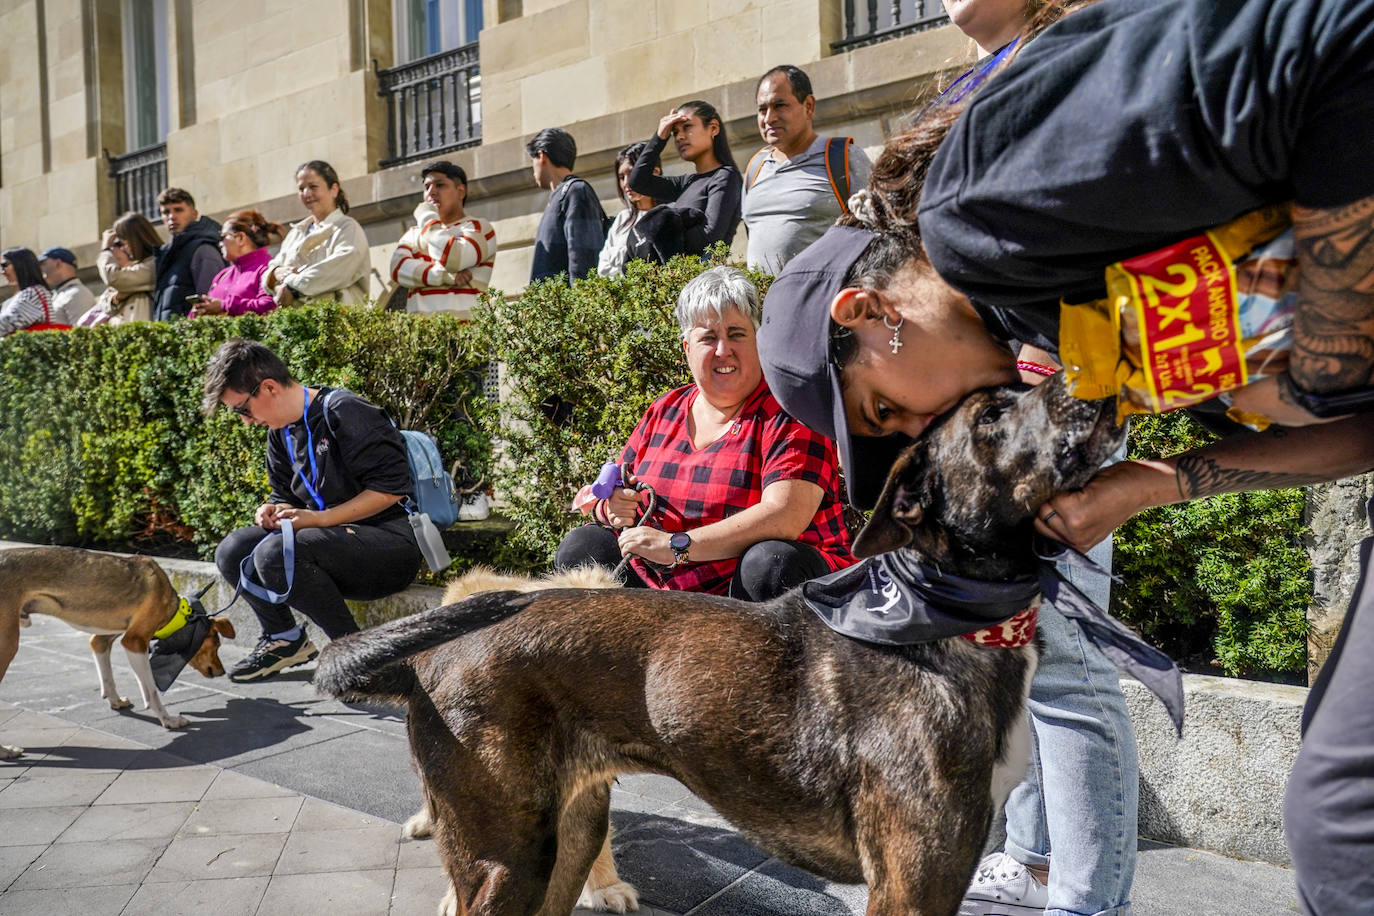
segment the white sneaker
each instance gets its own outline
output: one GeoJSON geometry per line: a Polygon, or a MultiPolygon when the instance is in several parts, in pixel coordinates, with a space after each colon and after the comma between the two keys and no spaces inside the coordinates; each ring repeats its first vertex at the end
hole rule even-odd
{"type": "Polygon", "coordinates": [[[958,912],[959,916],[1041,916],[1048,905],[1048,887],[1037,880],[1024,865],[1005,853],[999,852],[985,857],[980,863],[958,912]]]}
{"type": "Polygon", "coordinates": [[[488,498],[485,493],[480,491],[462,496],[458,514],[458,521],[465,521],[484,520],[490,516],[490,507],[488,498]]]}

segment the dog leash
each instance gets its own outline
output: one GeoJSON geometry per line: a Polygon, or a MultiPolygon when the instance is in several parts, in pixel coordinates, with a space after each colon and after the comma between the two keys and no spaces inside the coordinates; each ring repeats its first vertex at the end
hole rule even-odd
{"type": "MultiPolygon", "coordinates": [[[[656,492],[652,486],[641,481],[637,481],[633,486],[636,491],[649,493],[648,503],[641,515],[639,520],[641,524],[650,519],[656,508],[657,499],[656,492]]],[[[623,583],[623,575],[628,568],[633,555],[625,555],[612,572],[612,576],[623,583]]],[[[622,482],[629,473],[627,468],[622,468],[622,482]]],[[[627,482],[625,486],[631,486],[627,482]]]]}
{"type": "Polygon", "coordinates": [[[294,581],[295,551],[295,539],[293,522],[289,519],[281,519],[279,531],[269,532],[240,563],[238,582],[233,593],[228,601],[209,616],[217,616],[225,612],[237,599],[244,592],[274,604],[284,603],[292,592],[294,581]],[[279,593],[260,585],[252,579],[256,553],[275,536],[281,536],[286,586],[284,591],[279,593]]]}

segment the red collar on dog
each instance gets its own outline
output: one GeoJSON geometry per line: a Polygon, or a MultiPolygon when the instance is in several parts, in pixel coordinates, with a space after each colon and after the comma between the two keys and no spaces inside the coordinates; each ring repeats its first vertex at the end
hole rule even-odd
{"type": "Polygon", "coordinates": [[[1031,606],[1000,624],[961,636],[979,646],[997,648],[1015,648],[1027,645],[1033,640],[1036,629],[1040,600],[1038,596],[1031,606]]]}

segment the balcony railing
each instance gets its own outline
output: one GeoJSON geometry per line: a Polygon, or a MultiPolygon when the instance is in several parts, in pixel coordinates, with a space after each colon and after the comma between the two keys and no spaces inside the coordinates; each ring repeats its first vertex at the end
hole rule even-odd
{"type": "Polygon", "coordinates": [[[116,157],[106,156],[109,167],[109,175],[115,180],[116,196],[116,212],[121,214],[130,210],[141,213],[155,222],[159,219],[157,197],[167,184],[167,151],[165,143],[159,143],[116,157]]]}
{"type": "Polygon", "coordinates": [[[390,147],[390,157],[380,164],[386,167],[481,143],[479,43],[473,43],[378,72],[380,94],[388,100],[390,147]]]}
{"type": "Polygon", "coordinates": [[[838,52],[873,44],[945,24],[949,21],[941,0],[844,0],[844,39],[833,43],[832,50],[838,52]]]}

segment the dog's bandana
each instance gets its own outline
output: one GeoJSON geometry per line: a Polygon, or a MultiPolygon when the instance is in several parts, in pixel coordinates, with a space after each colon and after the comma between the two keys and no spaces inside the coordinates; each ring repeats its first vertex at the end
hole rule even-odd
{"type": "Polygon", "coordinates": [[[988,582],[952,575],[917,560],[903,550],[868,559],[838,572],[802,584],[803,599],[830,628],[842,634],[865,641],[889,645],[907,645],[956,636],[970,636],[1013,620],[1033,607],[1038,612],[1037,594],[1043,594],[1065,617],[1076,621],[1086,638],[1123,671],[1139,680],[1163,702],[1180,736],[1183,722],[1183,698],[1181,674],[1168,656],[1145,643],[1139,636],[1108,614],[1063,577],[1056,565],[1059,561],[1110,575],[1084,556],[1063,545],[1036,538],[1037,574],[1008,582],[988,582]]]}
{"type": "Polygon", "coordinates": [[[159,691],[167,691],[184,667],[199,650],[210,630],[212,623],[198,596],[187,599],[184,595],[180,598],[178,610],[172,621],[154,634],[154,639],[150,651],[150,662],[155,684],[159,691]]]}
{"type": "Polygon", "coordinates": [[[1005,622],[970,633],[962,634],[962,638],[966,639],[982,647],[999,648],[1017,648],[1027,645],[1033,640],[1036,630],[1040,603],[1038,596],[1033,604],[1005,622]]]}

